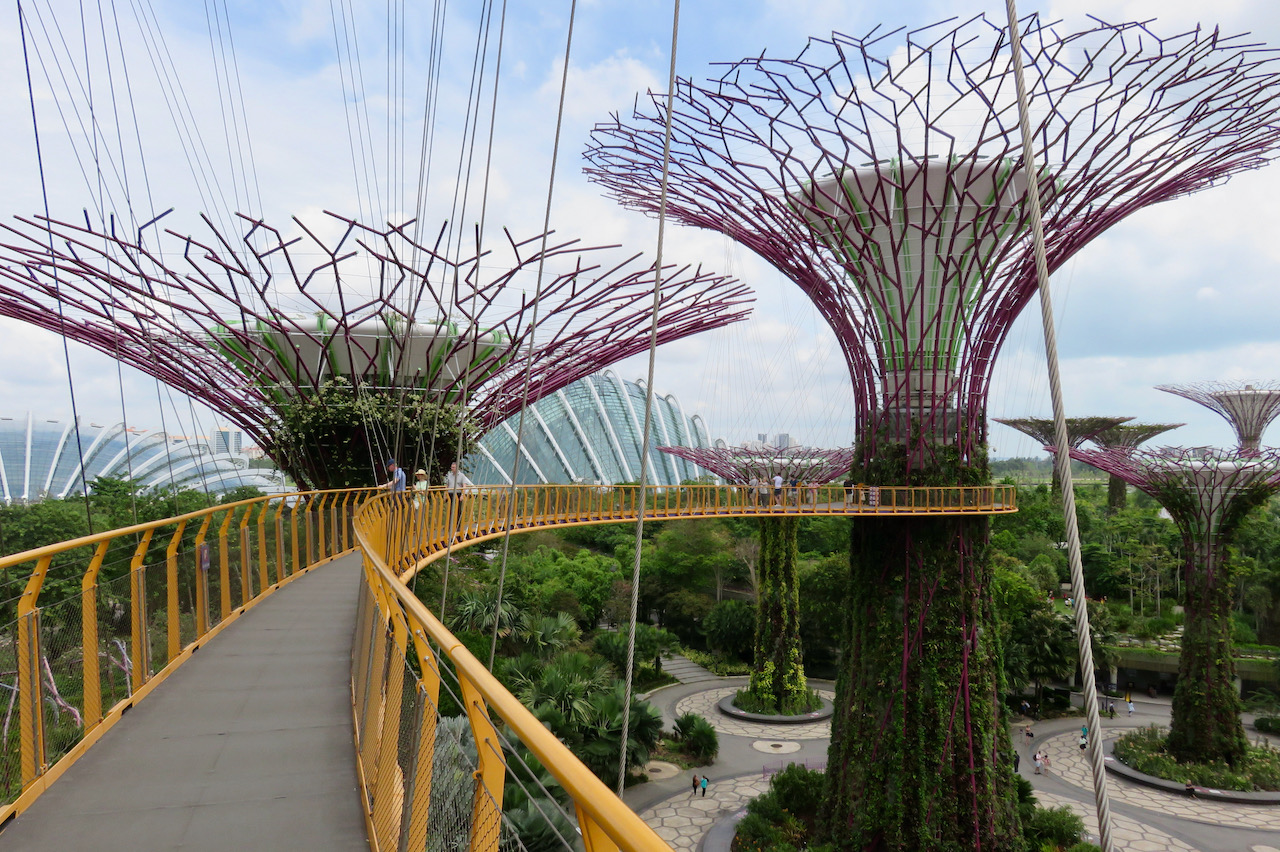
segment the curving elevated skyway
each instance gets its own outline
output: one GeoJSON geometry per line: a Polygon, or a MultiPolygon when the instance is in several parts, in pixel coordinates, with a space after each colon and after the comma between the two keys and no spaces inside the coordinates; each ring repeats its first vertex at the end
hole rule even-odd
{"type": "MultiPolygon", "coordinates": [[[[541,486],[447,495],[440,488],[415,496],[362,491],[312,493],[246,501],[1,558],[3,576],[25,578],[23,593],[11,599],[0,647],[5,670],[14,672],[1,768],[7,796],[0,849],[277,848],[342,849],[520,849],[531,818],[544,843],[596,850],[668,848],[649,828],[510,695],[410,591],[403,579],[452,548],[500,535],[554,526],[636,520],[639,487],[541,486]],[[567,795],[547,796],[536,764],[544,766],[567,795]]],[[[644,513],[649,519],[790,513],[862,516],[1015,512],[1013,488],[822,489],[761,496],[734,487],[686,486],[648,490],[644,513]]]]}

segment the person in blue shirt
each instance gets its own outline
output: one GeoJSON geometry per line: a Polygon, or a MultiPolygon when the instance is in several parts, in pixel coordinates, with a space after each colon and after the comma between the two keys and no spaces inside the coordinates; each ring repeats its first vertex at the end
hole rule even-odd
{"type": "Polygon", "coordinates": [[[383,487],[387,489],[392,493],[403,493],[406,489],[406,476],[403,470],[399,468],[394,458],[389,458],[386,462],[386,468],[389,478],[383,487]]]}

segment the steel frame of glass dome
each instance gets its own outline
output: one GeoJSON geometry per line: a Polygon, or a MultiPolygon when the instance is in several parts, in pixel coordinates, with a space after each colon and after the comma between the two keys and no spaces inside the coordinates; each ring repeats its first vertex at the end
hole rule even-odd
{"type": "MultiPolygon", "coordinates": [[[[831,326],[848,364],[858,413],[854,427],[868,481],[938,484],[985,480],[986,401],[993,364],[1014,320],[1038,290],[1027,215],[1009,37],[1006,27],[979,16],[962,23],[812,40],[794,60],[760,57],[729,63],[719,77],[702,84],[680,79],[673,95],[670,176],[664,199],[668,218],[721,233],[755,251],[801,289],[831,326]]],[[[1008,743],[995,706],[989,605],[983,603],[985,522],[922,520],[883,529],[869,521],[854,526],[851,613],[856,622],[861,607],[901,626],[897,638],[875,635],[875,618],[862,619],[851,634],[865,678],[842,677],[828,771],[827,822],[838,845],[910,848],[940,842],[1002,850],[1020,845],[1003,767],[1008,743]],[[963,722],[915,706],[920,678],[938,674],[944,661],[950,673],[929,687],[954,693],[963,722]],[[940,626],[965,638],[925,664],[927,626],[940,626]],[[916,575],[945,577],[946,597],[916,575]]],[[[1197,30],[1161,39],[1144,24],[1104,24],[1062,36],[1032,15],[1023,26],[1037,181],[1045,198],[1046,260],[1050,273],[1112,225],[1145,206],[1187,194],[1268,162],[1280,144],[1280,78],[1275,55],[1241,37],[1197,30]]],[[[586,172],[625,207],[656,215],[663,178],[666,94],[595,129],[586,172]]]]}
{"type": "MultiPolygon", "coordinates": [[[[330,213],[341,235],[329,241],[295,217],[300,236],[290,237],[263,221],[240,215],[244,232],[232,239],[203,216],[210,235],[202,240],[148,223],[134,235],[40,217],[0,224],[0,313],[69,337],[126,363],[203,402],[233,421],[270,455],[278,405],[351,364],[368,368],[354,383],[426,386],[437,399],[464,402],[481,432],[520,410],[526,368],[531,374],[527,401],[539,399],[647,347],[654,269],[637,254],[623,255],[612,246],[585,247],[572,240],[517,239],[505,232],[506,257],[481,249],[459,260],[441,252],[444,226],[430,245],[413,238],[413,222],[376,228],[330,213]],[[426,369],[405,362],[422,311],[452,323],[426,369]],[[387,331],[371,339],[356,332],[372,326],[387,331]],[[540,306],[536,330],[531,321],[535,288],[540,306]],[[477,341],[483,334],[502,339],[501,347],[477,341]],[[463,366],[450,372],[439,367],[454,360],[463,366]],[[546,267],[538,283],[529,279],[546,267]]],[[[748,289],[731,278],[689,266],[664,268],[658,344],[745,319],[752,299],[748,289]]]]}

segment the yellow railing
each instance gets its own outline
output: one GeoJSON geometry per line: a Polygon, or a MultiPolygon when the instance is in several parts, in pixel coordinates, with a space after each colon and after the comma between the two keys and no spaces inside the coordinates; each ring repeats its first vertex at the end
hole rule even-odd
{"type": "MultiPolygon", "coordinates": [[[[509,519],[513,533],[548,527],[635,521],[642,492],[637,484],[613,486],[545,485],[501,488],[473,487],[451,500],[441,488],[433,488],[417,497],[406,497],[402,507],[403,522],[389,531],[381,552],[388,555],[390,564],[402,577],[453,545],[471,544],[506,533],[509,519]]],[[[761,516],[802,515],[867,517],[1000,514],[1016,512],[1016,486],[1009,485],[966,487],[879,487],[859,485],[847,489],[838,485],[781,489],[783,493],[775,497],[772,489],[707,485],[646,488],[646,517],[653,520],[734,516],[761,516]]]]}
{"type": "Polygon", "coordinates": [[[352,547],[350,525],[355,510],[373,491],[328,491],[258,498],[213,507],[173,518],[108,531],[0,558],[0,585],[8,589],[0,632],[0,671],[17,673],[0,708],[3,718],[0,822],[25,808],[132,706],[229,622],[282,583],[352,547]]]}
{"type": "MultiPolygon", "coordinates": [[[[547,527],[635,520],[642,491],[636,486],[532,486],[509,489],[474,488],[453,497],[436,488],[417,495],[388,495],[367,502],[356,515],[354,528],[365,559],[365,578],[353,662],[352,682],[357,754],[371,843],[374,850],[421,849],[428,832],[451,832],[446,846],[466,846],[473,852],[496,852],[503,838],[502,811],[508,780],[528,781],[524,766],[511,766],[521,743],[569,794],[586,852],[609,850],[668,850],[668,846],[486,670],[408,588],[405,581],[418,569],[443,555],[448,549],[503,534],[547,527]],[[442,662],[446,675],[456,686],[476,753],[468,764],[467,787],[448,796],[435,792],[442,662]],[[449,825],[440,825],[441,801],[464,798],[467,806],[449,825]]],[[[655,519],[796,514],[868,516],[986,514],[1016,511],[1014,487],[952,488],[853,488],[785,489],[779,500],[739,488],[708,486],[647,489],[646,516],[655,519]]]]}

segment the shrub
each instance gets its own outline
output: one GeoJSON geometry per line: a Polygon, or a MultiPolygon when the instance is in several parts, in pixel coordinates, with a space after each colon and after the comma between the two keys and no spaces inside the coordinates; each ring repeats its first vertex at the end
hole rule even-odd
{"type": "Polygon", "coordinates": [[[704,765],[711,763],[718,754],[719,745],[717,730],[704,718],[696,715],[687,731],[683,734],[682,739],[684,750],[690,757],[704,765]]]}
{"type": "Polygon", "coordinates": [[[1146,626],[1149,633],[1154,637],[1159,637],[1172,631],[1175,626],[1174,621],[1170,618],[1159,616],[1148,619],[1146,626]]]}
{"type": "Polygon", "coordinates": [[[690,712],[686,712],[675,718],[673,726],[673,731],[677,740],[683,741],[693,726],[696,720],[704,718],[698,714],[690,712]]]}
{"type": "Polygon", "coordinates": [[[1024,827],[1024,837],[1028,850],[1038,850],[1046,846],[1064,848],[1077,844],[1084,830],[1084,821],[1066,806],[1055,808],[1035,808],[1028,823],[1024,827]]]}
{"type": "Polygon", "coordinates": [[[1122,736],[1116,743],[1114,753],[1117,758],[1139,772],[1175,782],[1191,782],[1197,786],[1244,791],[1280,789],[1280,751],[1267,747],[1250,747],[1243,758],[1233,767],[1220,760],[1208,764],[1179,763],[1165,751],[1165,733],[1162,728],[1152,725],[1122,736]]]}
{"type": "Polygon", "coordinates": [[[756,626],[756,609],[753,604],[739,600],[724,600],[714,606],[703,621],[703,627],[709,649],[737,659],[751,656],[756,626]]]}
{"type": "Polygon", "coordinates": [[[771,779],[769,791],[748,803],[746,817],[739,822],[732,848],[736,852],[786,852],[790,850],[807,849],[811,852],[833,852],[831,845],[811,846],[808,842],[812,833],[818,805],[822,797],[824,778],[823,772],[810,770],[798,764],[791,764],[771,779]]]}
{"type": "Polygon", "coordinates": [[[1263,733],[1280,734],[1280,717],[1270,716],[1263,716],[1255,719],[1254,726],[1258,731],[1263,733]]]}
{"type": "Polygon", "coordinates": [[[825,772],[812,770],[800,764],[792,763],[772,778],[771,789],[777,796],[779,804],[787,811],[810,821],[817,812],[823,797],[825,781],[825,772]]]}
{"type": "Polygon", "coordinates": [[[1236,616],[1232,622],[1232,638],[1234,643],[1238,645],[1243,644],[1253,644],[1257,643],[1257,636],[1255,630],[1240,617],[1236,616]]]}

